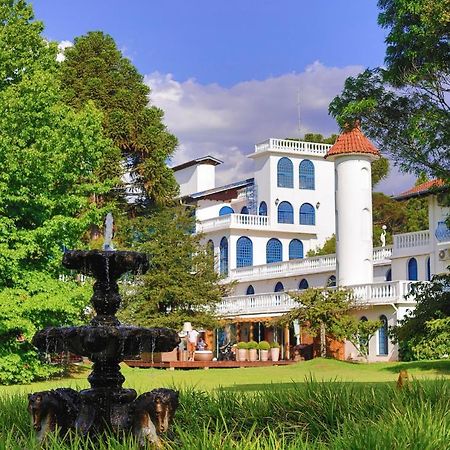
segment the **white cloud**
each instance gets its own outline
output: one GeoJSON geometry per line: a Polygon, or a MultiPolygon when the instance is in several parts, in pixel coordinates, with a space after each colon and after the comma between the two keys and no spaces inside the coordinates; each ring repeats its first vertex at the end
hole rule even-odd
{"type": "Polygon", "coordinates": [[[362,66],[328,67],[317,61],[310,65],[301,73],[292,73],[263,80],[253,80],[242,82],[230,87],[223,87],[217,84],[202,85],[193,78],[183,82],[176,81],[171,74],[163,74],[156,72],[145,76],[145,82],[152,88],[151,103],[165,110],[165,122],[170,130],[178,137],[180,144],[172,163],[177,164],[191,159],[209,154],[225,161],[217,170],[217,183],[221,184],[251,177],[253,170],[253,162],[244,156],[252,153],[254,144],[271,137],[297,137],[307,132],[317,132],[327,136],[338,131],[337,123],[328,115],[328,105],[335,95],[341,93],[346,77],[355,75],[363,70],[362,66]],[[301,124],[299,133],[298,124],[298,92],[300,96],[301,124]]]}
{"type": "Polygon", "coordinates": [[[65,60],[64,52],[66,48],[71,47],[73,46],[73,42],[66,40],[62,40],[58,45],[58,53],[56,59],[59,62],[61,62],[65,60]]]}

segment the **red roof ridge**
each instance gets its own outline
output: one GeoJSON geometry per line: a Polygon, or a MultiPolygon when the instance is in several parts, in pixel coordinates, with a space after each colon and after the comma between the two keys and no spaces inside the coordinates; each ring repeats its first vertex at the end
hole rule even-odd
{"type": "Polygon", "coordinates": [[[420,184],[415,186],[404,192],[403,192],[396,197],[398,198],[407,197],[413,195],[413,196],[419,194],[425,193],[432,189],[433,188],[438,188],[444,186],[445,184],[444,180],[440,179],[432,179],[420,184]]]}
{"type": "Polygon", "coordinates": [[[343,132],[339,135],[334,145],[330,148],[324,158],[348,154],[368,154],[377,157],[381,156],[379,151],[369,139],[362,133],[359,121],[356,121],[352,128],[347,127],[344,128],[343,132]]]}

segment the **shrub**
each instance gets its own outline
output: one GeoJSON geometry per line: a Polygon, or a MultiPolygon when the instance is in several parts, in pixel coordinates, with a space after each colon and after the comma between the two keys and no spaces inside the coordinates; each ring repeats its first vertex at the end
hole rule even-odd
{"type": "Polygon", "coordinates": [[[271,342],[270,344],[270,348],[280,348],[280,344],[277,342],[271,342]]]}
{"type": "Polygon", "coordinates": [[[240,349],[246,349],[250,348],[248,346],[248,342],[240,342],[237,344],[237,348],[240,349]]]}
{"type": "Polygon", "coordinates": [[[247,348],[250,349],[258,349],[258,343],[252,340],[247,343],[247,348]]]}
{"type": "Polygon", "coordinates": [[[258,348],[261,350],[268,350],[270,349],[270,345],[269,342],[265,341],[260,341],[258,345],[258,348]]]}

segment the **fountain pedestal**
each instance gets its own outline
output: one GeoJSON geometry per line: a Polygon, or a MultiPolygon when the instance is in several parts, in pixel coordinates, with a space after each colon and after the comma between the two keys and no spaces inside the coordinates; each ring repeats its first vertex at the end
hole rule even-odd
{"type": "Polygon", "coordinates": [[[147,272],[149,265],[146,255],[140,253],[124,251],[69,251],[64,254],[63,266],[95,278],[94,293],[91,301],[96,314],[89,325],[76,327],[51,327],[38,332],[33,339],[33,343],[39,350],[49,353],[57,353],[68,351],[89,358],[93,363],[93,369],[88,378],[91,388],[80,392],[81,406],[75,422],[75,428],[83,434],[92,433],[101,433],[108,430],[118,432],[130,430],[132,417],[132,406],[137,394],[133,389],[124,389],[122,385],[125,379],[121,373],[119,363],[127,357],[138,355],[143,351],[164,352],[173,350],[180,342],[178,334],[173,330],[165,328],[144,328],[121,325],[115,314],[120,306],[121,300],[117,283],[118,278],[126,272],[137,274],[147,272]]]}

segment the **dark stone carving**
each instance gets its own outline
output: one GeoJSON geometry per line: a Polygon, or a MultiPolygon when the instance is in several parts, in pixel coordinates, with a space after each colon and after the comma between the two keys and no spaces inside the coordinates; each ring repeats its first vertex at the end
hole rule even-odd
{"type": "MultiPolygon", "coordinates": [[[[95,278],[94,293],[91,301],[96,314],[89,325],[70,327],[50,327],[36,333],[32,342],[40,351],[48,353],[59,353],[65,351],[88,357],[93,363],[93,370],[88,379],[92,388],[80,391],[75,418],[67,428],[74,428],[82,434],[98,434],[108,430],[118,433],[133,430],[136,390],[121,388],[125,379],[120,371],[119,363],[128,357],[137,355],[143,351],[150,352],[164,352],[173,350],[180,342],[178,334],[173,330],[165,328],[147,328],[128,326],[122,326],[115,315],[121,303],[117,282],[118,278],[126,272],[137,274],[147,272],[149,265],[146,255],[134,252],[122,251],[69,251],[64,254],[63,261],[64,266],[95,278]]],[[[63,401],[57,390],[33,394],[48,399],[47,403],[58,409],[57,404],[63,407],[63,401]]],[[[60,427],[66,419],[58,414],[56,421],[60,427]]],[[[36,408],[37,402],[30,396],[30,408],[36,408]]],[[[45,438],[45,434],[40,433],[40,439],[45,438]]]]}

